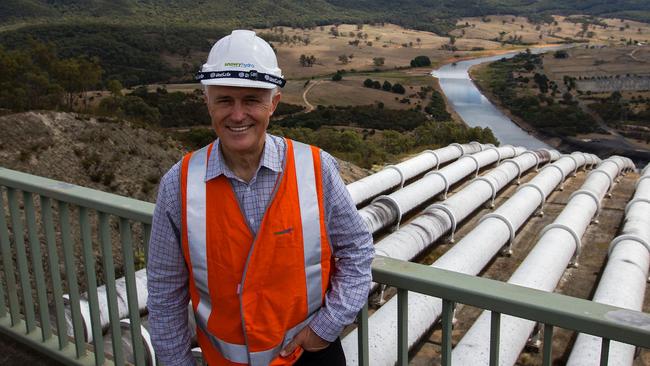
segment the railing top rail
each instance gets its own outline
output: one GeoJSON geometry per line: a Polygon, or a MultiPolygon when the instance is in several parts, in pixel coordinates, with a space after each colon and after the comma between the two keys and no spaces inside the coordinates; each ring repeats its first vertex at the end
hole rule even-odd
{"type": "Polygon", "coordinates": [[[630,310],[564,295],[529,288],[409,262],[379,256],[374,259],[372,267],[373,281],[384,284],[493,311],[594,335],[650,349],[650,314],[630,310]]]}
{"type": "Polygon", "coordinates": [[[149,224],[151,223],[154,208],[154,204],[122,196],[71,184],[55,180],[0,167],[0,185],[33,193],[81,206],[86,207],[110,214],[149,224]]]}

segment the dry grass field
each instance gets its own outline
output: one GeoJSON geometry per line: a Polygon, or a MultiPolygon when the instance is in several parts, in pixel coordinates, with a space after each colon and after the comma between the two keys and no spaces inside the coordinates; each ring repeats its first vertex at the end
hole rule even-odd
{"type": "Polygon", "coordinates": [[[593,48],[584,46],[568,50],[569,58],[561,59],[550,57],[545,57],[544,62],[544,70],[548,77],[553,79],[562,80],[565,75],[575,77],[622,76],[629,74],[644,75],[650,75],[650,46],[646,45],[639,46],[635,45],[626,46],[624,45],[618,45],[614,46],[597,46],[593,48]]]}
{"type": "Polygon", "coordinates": [[[645,42],[650,41],[650,24],[628,20],[612,19],[601,19],[602,23],[608,25],[606,27],[599,25],[590,24],[584,33],[582,24],[568,21],[566,16],[554,16],[555,22],[550,24],[531,24],[527,18],[506,15],[492,16],[481,18],[476,17],[460,19],[457,23],[458,28],[451,33],[459,38],[458,43],[462,39],[483,39],[488,40],[501,39],[507,42],[510,37],[521,37],[521,41],[528,44],[549,43],[556,43],[571,39],[599,43],[624,43],[630,39],[645,42]]]}

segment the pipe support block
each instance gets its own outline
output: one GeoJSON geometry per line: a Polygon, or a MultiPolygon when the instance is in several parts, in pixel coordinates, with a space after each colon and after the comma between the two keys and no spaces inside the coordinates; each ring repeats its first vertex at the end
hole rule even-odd
{"type": "Polygon", "coordinates": [[[453,143],[448,146],[453,146],[458,148],[460,151],[461,156],[465,154],[464,148],[463,148],[461,144],[457,143],[453,143]]]}
{"type": "Polygon", "coordinates": [[[389,170],[389,169],[397,171],[400,177],[400,189],[404,187],[405,180],[405,176],[401,169],[398,167],[394,165],[389,165],[384,168],[385,170],[389,170]]]}
{"type": "Polygon", "coordinates": [[[395,230],[398,230],[400,225],[403,214],[400,206],[398,202],[392,197],[388,195],[383,195],[376,198],[372,201],[372,203],[376,203],[381,201],[385,202],[395,210],[396,214],[396,219],[394,227],[395,230]]]}
{"type": "Polygon", "coordinates": [[[616,245],[622,241],[627,240],[635,241],[642,245],[648,250],[648,251],[650,255],[650,243],[639,236],[638,235],[630,234],[624,234],[619,236],[612,240],[609,247],[608,252],[608,256],[612,256],[611,255],[616,245]]]}
{"type": "Polygon", "coordinates": [[[436,209],[438,209],[446,213],[450,219],[451,223],[450,238],[450,243],[454,243],[454,236],[457,225],[457,221],[454,214],[449,207],[442,204],[434,204],[430,206],[429,206],[431,210],[436,209]]]}
{"type": "Polygon", "coordinates": [[[637,198],[635,198],[628,202],[628,203],[625,208],[625,215],[626,217],[631,206],[635,203],[646,203],[650,204],[650,199],[639,197],[637,198]]]}
{"type": "Polygon", "coordinates": [[[491,198],[490,207],[494,208],[494,202],[497,191],[495,184],[492,181],[485,177],[477,177],[471,182],[476,181],[483,181],[485,182],[490,186],[491,190],[491,198]]]}
{"type": "Polygon", "coordinates": [[[543,214],[543,207],[546,197],[546,196],[543,191],[539,186],[534,183],[528,183],[520,186],[517,190],[518,191],[526,187],[530,187],[534,189],[539,193],[540,197],[540,202],[539,206],[540,214],[544,215],[543,214]]]}
{"type": "Polygon", "coordinates": [[[576,250],[570,263],[577,266],[577,259],[580,254],[581,250],[581,246],[582,246],[580,237],[577,234],[574,229],[566,225],[559,223],[552,223],[543,228],[540,233],[540,238],[547,232],[552,229],[560,229],[565,231],[569,233],[573,238],[575,242],[576,246],[576,250]]]}
{"type": "Polygon", "coordinates": [[[465,155],[464,155],[460,158],[469,158],[473,160],[475,164],[476,168],[474,177],[478,176],[478,175],[480,168],[480,164],[476,157],[472,155],[467,154],[465,155]]]}
{"type": "Polygon", "coordinates": [[[541,170],[543,171],[549,168],[554,168],[558,170],[556,171],[559,171],[561,175],[561,180],[559,188],[561,190],[565,189],[564,188],[563,184],[566,177],[564,172],[563,171],[559,166],[555,165],[548,165],[541,170]]]}
{"type": "Polygon", "coordinates": [[[601,210],[601,206],[600,201],[596,195],[596,194],[591,191],[585,189],[581,189],[572,193],[569,198],[569,202],[573,197],[583,194],[588,196],[592,198],[596,204],[597,208],[596,212],[593,217],[592,220],[593,222],[597,222],[597,217],[598,219],[601,210]]]}
{"type": "Polygon", "coordinates": [[[520,184],[520,179],[522,171],[522,167],[521,166],[518,162],[513,159],[507,159],[506,161],[505,159],[501,165],[508,163],[511,163],[515,165],[517,169],[517,179],[516,183],[519,184],[520,184]]]}
{"type": "Polygon", "coordinates": [[[437,170],[439,169],[440,159],[438,155],[435,151],[431,150],[425,150],[424,153],[428,153],[433,155],[435,158],[436,159],[435,168],[437,170]]]}
{"type": "Polygon", "coordinates": [[[535,159],[535,171],[538,171],[538,168],[540,161],[539,157],[535,152],[528,150],[526,151],[519,156],[522,156],[527,154],[531,154],[535,159]]]}
{"type": "Polygon", "coordinates": [[[492,150],[496,152],[497,156],[497,165],[500,164],[502,157],[500,151],[495,147],[491,147],[487,149],[484,151],[488,151],[492,150]]]}
{"type": "Polygon", "coordinates": [[[449,183],[446,177],[441,172],[437,171],[433,171],[428,173],[424,176],[436,175],[442,178],[443,181],[445,186],[443,195],[444,199],[447,199],[447,195],[449,187],[449,183]]]}
{"type": "Polygon", "coordinates": [[[493,212],[485,215],[479,220],[479,224],[480,223],[485,220],[491,218],[495,218],[503,222],[507,227],[509,231],[508,251],[511,252],[512,250],[512,244],[515,238],[515,231],[514,227],[508,218],[498,213],[493,212]]]}

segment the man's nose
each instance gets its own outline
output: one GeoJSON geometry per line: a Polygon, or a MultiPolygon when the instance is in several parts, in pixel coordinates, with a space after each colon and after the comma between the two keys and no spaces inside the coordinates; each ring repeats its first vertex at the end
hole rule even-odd
{"type": "Polygon", "coordinates": [[[232,109],[231,114],[231,119],[235,120],[236,121],[240,121],[244,119],[246,114],[246,110],[244,105],[240,102],[235,102],[232,109]]]}

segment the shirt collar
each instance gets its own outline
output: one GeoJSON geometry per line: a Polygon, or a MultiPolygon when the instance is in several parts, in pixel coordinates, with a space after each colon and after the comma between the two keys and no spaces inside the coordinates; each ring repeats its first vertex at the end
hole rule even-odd
{"type": "MultiPolygon", "coordinates": [[[[225,163],[222,152],[220,148],[220,140],[217,138],[213,144],[209,159],[207,165],[206,177],[205,180],[208,181],[217,177],[223,175],[227,178],[231,178],[238,179],[228,166],[225,163]]],[[[260,162],[256,172],[256,176],[262,167],[269,169],[274,172],[279,173],[282,171],[282,163],[283,157],[280,156],[279,148],[276,143],[269,134],[266,134],[264,148],[260,162]]]]}

